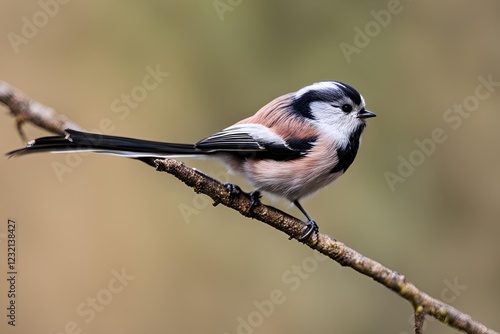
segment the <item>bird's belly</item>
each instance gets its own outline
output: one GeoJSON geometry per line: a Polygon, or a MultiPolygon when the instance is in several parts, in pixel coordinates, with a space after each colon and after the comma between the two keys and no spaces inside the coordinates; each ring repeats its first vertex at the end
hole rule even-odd
{"type": "Polygon", "coordinates": [[[290,161],[267,161],[250,162],[243,167],[243,176],[257,189],[286,198],[291,201],[297,200],[311,195],[325,186],[329,184],[342,175],[343,171],[335,173],[331,173],[332,168],[331,164],[323,163],[312,168],[308,166],[301,166],[300,161],[296,160],[290,161]]]}

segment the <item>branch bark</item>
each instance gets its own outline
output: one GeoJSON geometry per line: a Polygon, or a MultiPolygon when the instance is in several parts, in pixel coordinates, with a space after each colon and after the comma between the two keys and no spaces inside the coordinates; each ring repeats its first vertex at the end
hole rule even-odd
{"type": "Polygon", "coordinates": [[[414,314],[414,334],[422,334],[423,332],[423,327],[425,320],[425,314],[416,310],[414,314]]]}
{"type": "MultiPolygon", "coordinates": [[[[404,276],[361,254],[342,243],[324,234],[312,235],[304,243],[340,264],[351,268],[373,279],[399,295],[411,304],[415,312],[415,332],[421,333],[425,316],[429,315],[454,328],[472,334],[500,334],[473,319],[468,315],[420,290],[404,276]]],[[[244,216],[253,218],[265,223],[285,233],[291,238],[298,239],[304,232],[306,228],[303,222],[273,207],[261,204],[249,211],[251,200],[243,193],[236,196],[229,196],[225,186],[218,181],[173,159],[159,159],[155,161],[157,170],[171,174],[199,193],[210,196],[214,201],[214,205],[221,204],[237,211],[244,216]]],[[[52,109],[32,100],[21,92],[8,84],[0,80],[0,101],[10,110],[10,114],[15,118],[18,130],[22,138],[26,140],[21,127],[25,122],[29,122],[50,132],[63,135],[66,128],[81,129],[78,125],[58,114],[52,109]]]]}
{"type": "Polygon", "coordinates": [[[65,117],[57,113],[51,108],[31,99],[23,93],[4,81],[0,81],[0,101],[8,107],[11,115],[15,118],[18,132],[22,139],[26,142],[27,138],[22,128],[23,124],[27,122],[31,123],[50,132],[61,135],[66,135],[64,130],[69,128],[82,131],[82,130],[77,124],[72,122],[65,117]]]}

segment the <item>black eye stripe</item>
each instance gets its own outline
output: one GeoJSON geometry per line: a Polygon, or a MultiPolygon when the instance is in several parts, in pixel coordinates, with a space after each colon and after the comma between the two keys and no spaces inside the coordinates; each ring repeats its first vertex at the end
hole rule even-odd
{"type": "Polygon", "coordinates": [[[311,103],[316,102],[316,101],[329,103],[347,113],[351,112],[354,108],[353,106],[359,106],[362,102],[362,97],[354,88],[342,82],[330,81],[324,82],[317,88],[313,85],[304,88],[310,88],[302,92],[299,96],[294,97],[290,105],[290,111],[299,115],[311,119],[315,119],[311,109],[311,103]],[[343,105],[339,105],[340,103],[350,101],[351,102],[343,105]],[[326,85],[331,83],[331,86],[326,85]]]}

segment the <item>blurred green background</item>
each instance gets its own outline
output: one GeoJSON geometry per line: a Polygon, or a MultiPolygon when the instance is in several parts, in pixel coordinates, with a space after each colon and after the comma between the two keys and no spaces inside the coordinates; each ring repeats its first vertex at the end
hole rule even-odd
{"type": "MultiPolygon", "coordinates": [[[[90,130],[99,129],[106,122],[107,133],[163,141],[193,142],[246,117],[277,96],[317,81],[332,79],[348,82],[359,90],[378,117],[369,121],[358,157],[345,176],[304,204],[324,232],[408,277],[417,286],[499,331],[500,327],[500,185],[499,122],[500,87],[479,88],[484,99],[474,98],[481,79],[500,82],[500,2],[491,1],[325,1],[72,1],[62,5],[54,0],[22,1],[4,0],[0,4],[0,78],[90,130]],[[164,72],[153,89],[142,89],[149,68],[164,72]],[[471,111],[460,114],[448,110],[465,102],[471,111]],[[431,143],[433,131],[443,131],[445,142],[431,143]],[[402,161],[413,161],[413,167],[400,167],[402,161]],[[427,155],[416,143],[426,143],[427,155]]],[[[5,255],[7,217],[18,222],[18,316],[16,328],[6,325],[6,258],[1,255],[1,333],[175,333],[410,333],[412,309],[406,301],[362,275],[316,256],[315,252],[272,229],[223,207],[212,207],[208,197],[199,196],[167,174],[161,174],[141,163],[100,155],[73,156],[44,154],[17,159],[0,158],[0,248],[5,255]],[[69,166],[58,178],[53,164],[69,166]]],[[[0,125],[1,153],[24,145],[4,107],[0,125]]],[[[245,185],[241,180],[225,174],[222,166],[202,161],[185,161],[220,179],[245,185]]],[[[426,322],[426,333],[455,333],[449,328],[433,320],[426,322]]],[[[48,133],[29,125],[25,127],[30,140],[48,133]]],[[[300,212],[279,201],[275,205],[301,218],[300,212]]]]}

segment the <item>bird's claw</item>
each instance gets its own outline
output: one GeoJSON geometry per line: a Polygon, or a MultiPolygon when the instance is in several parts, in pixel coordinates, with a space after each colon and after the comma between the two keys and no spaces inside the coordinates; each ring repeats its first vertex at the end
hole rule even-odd
{"type": "Polygon", "coordinates": [[[224,185],[228,193],[228,197],[232,198],[238,195],[243,192],[239,186],[235,184],[231,183],[225,183],[224,185]]]}
{"type": "Polygon", "coordinates": [[[261,204],[260,198],[262,197],[261,193],[257,190],[255,190],[248,194],[250,198],[251,202],[250,204],[249,211],[250,211],[255,207],[261,204]]]}
{"type": "Polygon", "coordinates": [[[299,241],[303,241],[307,240],[312,233],[318,234],[319,233],[319,229],[318,225],[312,220],[310,220],[305,223],[305,224],[307,227],[307,229],[305,233],[299,238],[298,239],[299,241]]]}
{"type": "Polygon", "coordinates": [[[228,193],[229,198],[232,198],[239,195],[239,194],[243,194],[249,198],[251,202],[248,210],[249,212],[255,207],[261,204],[260,199],[262,197],[260,192],[257,190],[255,190],[249,193],[243,191],[238,185],[231,183],[225,183],[224,185],[228,193]]]}

